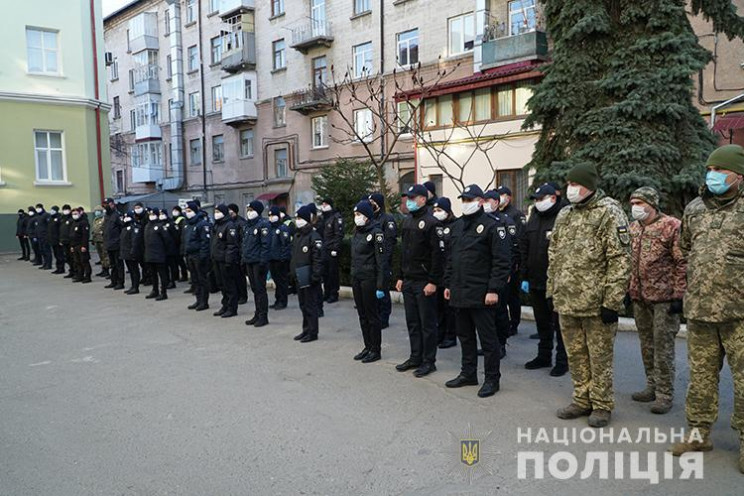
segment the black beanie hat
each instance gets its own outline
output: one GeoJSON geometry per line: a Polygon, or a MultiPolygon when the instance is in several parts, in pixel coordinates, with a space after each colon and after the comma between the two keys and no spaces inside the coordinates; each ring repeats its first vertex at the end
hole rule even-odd
{"type": "Polygon", "coordinates": [[[306,205],[299,208],[296,213],[296,216],[304,220],[309,223],[311,222],[313,211],[310,206],[311,205],[306,205]]]}
{"type": "Polygon", "coordinates": [[[220,212],[224,215],[227,216],[228,214],[228,208],[227,206],[223,204],[220,204],[216,206],[215,209],[220,212]]]}
{"type": "Polygon", "coordinates": [[[362,200],[355,206],[354,211],[359,213],[363,215],[369,220],[373,219],[374,213],[372,206],[370,202],[366,200],[362,200]]]}
{"type": "Polygon", "coordinates": [[[262,202],[257,200],[254,200],[249,203],[248,207],[257,212],[259,216],[261,215],[264,209],[264,206],[262,202]]]}
{"type": "Polygon", "coordinates": [[[227,207],[229,210],[237,214],[240,212],[240,209],[238,205],[234,203],[232,203],[227,206],[227,207]]]}

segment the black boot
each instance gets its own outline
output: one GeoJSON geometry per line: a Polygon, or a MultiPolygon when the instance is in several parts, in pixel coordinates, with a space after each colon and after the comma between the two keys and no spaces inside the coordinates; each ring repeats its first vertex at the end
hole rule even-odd
{"type": "Polygon", "coordinates": [[[160,301],[167,300],[167,293],[164,289],[160,294],[160,295],[155,298],[155,301],[160,301]]]}
{"type": "Polygon", "coordinates": [[[557,362],[555,366],[550,371],[549,375],[553,377],[559,377],[565,375],[568,371],[568,367],[567,363],[559,362],[557,362]]]}
{"type": "Polygon", "coordinates": [[[158,291],[152,290],[146,297],[146,299],[153,299],[158,297],[159,295],[158,291]]]}
{"type": "Polygon", "coordinates": [[[254,315],[252,318],[246,321],[245,320],[245,324],[249,326],[253,325],[257,324],[256,323],[259,319],[257,315],[254,315]]]}
{"type": "Polygon", "coordinates": [[[542,368],[547,368],[552,366],[552,361],[550,357],[543,357],[538,355],[536,358],[530,361],[525,364],[525,369],[530,370],[534,370],[542,368]]]}

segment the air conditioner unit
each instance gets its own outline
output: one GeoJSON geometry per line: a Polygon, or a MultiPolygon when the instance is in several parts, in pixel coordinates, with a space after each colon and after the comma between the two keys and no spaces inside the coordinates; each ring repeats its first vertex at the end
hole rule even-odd
{"type": "Polygon", "coordinates": [[[108,66],[112,65],[114,60],[114,58],[112,52],[105,52],[105,65],[108,66]]]}

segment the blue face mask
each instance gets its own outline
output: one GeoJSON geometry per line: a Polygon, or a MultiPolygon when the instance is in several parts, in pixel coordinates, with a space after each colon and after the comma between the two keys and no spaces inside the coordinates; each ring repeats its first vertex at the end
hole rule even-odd
{"type": "Polygon", "coordinates": [[[409,212],[414,212],[420,209],[419,205],[413,200],[409,199],[407,200],[406,201],[406,205],[409,212]]]}
{"type": "Polygon", "coordinates": [[[706,177],[706,185],[709,191],[715,195],[721,195],[725,193],[730,189],[731,185],[726,183],[727,178],[727,174],[720,172],[712,170],[707,172],[706,177]]]}

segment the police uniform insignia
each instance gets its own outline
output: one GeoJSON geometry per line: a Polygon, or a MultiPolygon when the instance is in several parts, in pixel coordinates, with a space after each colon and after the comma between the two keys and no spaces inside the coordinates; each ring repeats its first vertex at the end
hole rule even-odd
{"type": "Polygon", "coordinates": [[[307,253],[309,248],[307,247],[309,246],[303,246],[302,248],[302,252],[305,253],[307,253]]]}
{"type": "Polygon", "coordinates": [[[278,229],[277,228],[275,232],[277,235],[280,234],[280,230],[278,229]]]}
{"type": "Polygon", "coordinates": [[[441,227],[436,227],[436,229],[435,230],[438,237],[442,237],[443,235],[443,228],[441,227]]]}
{"type": "Polygon", "coordinates": [[[132,229],[131,226],[128,226],[127,228],[127,232],[128,231],[132,229]]]}
{"type": "Polygon", "coordinates": [[[366,236],[366,241],[369,242],[371,241],[373,236],[371,235],[373,234],[368,234],[367,238],[366,236]]]}
{"type": "Polygon", "coordinates": [[[258,228],[254,229],[253,234],[256,235],[258,234],[258,229],[256,229],[258,228]]]}
{"type": "Polygon", "coordinates": [[[236,236],[236,230],[231,228],[229,232],[231,236],[236,236]]]}
{"type": "Polygon", "coordinates": [[[470,187],[466,187],[464,191],[465,193],[469,193],[470,191],[470,187]]]}
{"type": "Polygon", "coordinates": [[[624,226],[619,226],[617,229],[618,235],[620,240],[623,245],[628,245],[630,242],[630,237],[628,229],[626,225],[622,225],[624,226]]]}
{"type": "Polygon", "coordinates": [[[135,228],[134,231],[134,233],[139,233],[139,229],[137,228],[135,228]]]}
{"type": "Polygon", "coordinates": [[[263,236],[266,236],[268,233],[268,229],[266,228],[262,228],[261,232],[263,236]]]}
{"type": "Polygon", "coordinates": [[[377,233],[375,237],[377,243],[382,243],[384,240],[384,235],[381,233],[377,233]]]}
{"type": "Polygon", "coordinates": [[[78,229],[80,228],[76,227],[75,226],[74,231],[78,231],[78,229]]]}
{"type": "Polygon", "coordinates": [[[159,228],[159,226],[154,226],[154,230],[158,230],[159,228]]]}
{"type": "Polygon", "coordinates": [[[506,238],[506,229],[503,227],[497,227],[497,231],[499,236],[502,240],[506,238]]]}
{"type": "Polygon", "coordinates": [[[205,226],[204,229],[208,234],[210,232],[210,228],[209,226],[205,226]]]}
{"type": "Polygon", "coordinates": [[[322,240],[317,240],[316,239],[315,244],[317,248],[321,248],[322,246],[322,240]]]}
{"type": "Polygon", "coordinates": [[[476,231],[479,235],[480,234],[484,231],[484,225],[480,224],[476,229],[476,231]]]}
{"type": "Polygon", "coordinates": [[[521,219],[522,224],[525,225],[526,225],[527,220],[526,217],[523,216],[521,219]]]}
{"type": "Polygon", "coordinates": [[[342,224],[343,223],[343,219],[342,218],[338,218],[338,224],[342,224]]]}
{"type": "Polygon", "coordinates": [[[388,222],[388,229],[395,229],[395,223],[391,221],[392,222],[388,222]]]}
{"type": "Polygon", "coordinates": [[[479,440],[470,439],[468,440],[461,440],[461,462],[469,467],[476,465],[479,461],[479,440]]]}
{"type": "Polygon", "coordinates": [[[219,232],[218,235],[219,238],[222,238],[223,237],[223,233],[221,232],[219,232]]]}
{"type": "Polygon", "coordinates": [[[425,225],[425,221],[423,220],[421,220],[418,224],[418,228],[420,229],[424,229],[425,225]]]}
{"type": "Polygon", "coordinates": [[[550,240],[552,235],[553,230],[549,230],[545,232],[545,238],[546,240],[550,240]]]}
{"type": "MultiPolygon", "coordinates": [[[[283,235],[284,238],[287,238],[288,237],[288,233],[286,232],[284,232],[283,235]]],[[[277,232],[279,232],[278,230],[277,232]]]]}
{"type": "Polygon", "coordinates": [[[515,236],[516,234],[516,227],[511,225],[509,226],[508,227],[508,231],[511,236],[515,236]]]}
{"type": "Polygon", "coordinates": [[[443,230],[443,232],[446,236],[447,235],[450,233],[450,228],[448,227],[443,230]]]}
{"type": "Polygon", "coordinates": [[[168,223],[163,227],[167,228],[171,225],[168,223]]]}

